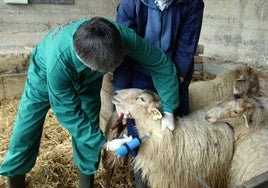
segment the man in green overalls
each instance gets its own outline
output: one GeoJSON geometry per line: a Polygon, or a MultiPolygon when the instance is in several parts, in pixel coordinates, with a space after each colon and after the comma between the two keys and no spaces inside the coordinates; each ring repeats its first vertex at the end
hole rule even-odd
{"type": "MultiPolygon", "coordinates": [[[[114,151],[124,143],[131,140],[131,138],[117,139],[107,142],[99,126],[99,114],[101,105],[100,100],[100,93],[103,75],[108,72],[112,72],[122,62],[125,55],[128,55],[142,64],[151,74],[161,99],[163,111],[168,112],[172,114],[178,105],[178,83],[176,77],[176,70],[172,61],[158,48],[151,45],[137,35],[131,30],[111,20],[98,17],[90,19],[82,19],[77,21],[60,27],[49,32],[41,42],[33,50],[29,65],[28,74],[15,123],[8,150],[0,169],[0,174],[7,177],[9,188],[15,188],[25,187],[25,174],[29,172],[33,167],[37,157],[41,139],[44,120],[49,109],[51,108],[61,125],[67,129],[72,138],[74,161],[79,173],[79,188],[94,187],[94,175],[97,171],[99,164],[100,153],[102,148],[106,149],[110,151],[114,151]]],[[[162,127],[174,130],[174,116],[164,116],[162,120],[162,127]]]]}

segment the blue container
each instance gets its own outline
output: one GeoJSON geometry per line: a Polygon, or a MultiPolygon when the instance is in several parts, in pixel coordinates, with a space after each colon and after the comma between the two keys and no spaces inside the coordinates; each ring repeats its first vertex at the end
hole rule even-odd
{"type": "Polygon", "coordinates": [[[124,144],[116,150],[117,156],[120,158],[126,155],[132,150],[140,146],[141,142],[140,143],[140,139],[136,138],[133,138],[132,140],[124,144]]]}

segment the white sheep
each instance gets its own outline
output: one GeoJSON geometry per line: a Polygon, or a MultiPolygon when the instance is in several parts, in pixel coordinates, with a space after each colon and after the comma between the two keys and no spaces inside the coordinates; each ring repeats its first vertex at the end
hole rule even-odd
{"type": "Polygon", "coordinates": [[[218,122],[224,122],[228,123],[233,127],[235,136],[235,148],[230,170],[229,175],[229,187],[234,187],[240,185],[245,181],[247,181],[256,176],[268,171],[268,162],[267,158],[268,154],[268,125],[267,121],[268,107],[268,97],[264,98],[258,98],[253,99],[249,98],[242,98],[235,100],[226,101],[211,109],[207,112],[205,117],[207,121],[213,123],[217,125],[218,122]]]}
{"type": "MultiPolygon", "coordinates": [[[[252,93],[256,94],[258,90],[258,82],[256,75],[256,70],[250,67],[246,66],[240,66],[232,70],[225,72],[220,75],[219,75],[217,79],[213,81],[213,84],[217,83],[222,83],[226,84],[231,83],[231,80],[234,81],[233,93],[235,94],[252,93]],[[224,79],[230,80],[227,82],[224,79]]],[[[113,171],[113,168],[117,166],[122,166],[122,164],[126,164],[126,162],[130,160],[128,159],[123,159],[118,160],[118,158],[113,154],[115,153],[108,152],[104,152],[103,157],[102,155],[102,160],[104,168],[107,170],[107,180],[106,185],[109,187],[113,171]]],[[[105,132],[106,136],[110,137],[110,136],[115,134],[110,130],[109,129],[112,123],[114,123],[118,118],[118,116],[115,112],[108,122],[105,132]]],[[[199,86],[203,87],[205,83],[205,85],[210,85],[208,84],[212,82],[205,82],[197,84],[196,83],[195,87],[192,87],[192,91],[196,89],[197,88],[201,88],[197,86],[199,86]]],[[[230,90],[230,94],[229,91],[224,94],[229,93],[228,95],[232,95],[232,89],[231,84],[226,88],[230,88],[224,91],[230,90]]],[[[209,101],[204,101],[204,100],[200,98],[200,100],[203,100],[202,105],[206,104],[209,101]]],[[[220,85],[223,87],[217,87],[218,89],[220,88],[224,90],[224,85],[220,85]]],[[[217,92],[212,98],[216,96],[216,100],[217,98],[217,92]]],[[[194,102],[192,102],[196,104],[198,103],[194,102]]],[[[259,72],[257,74],[260,75],[259,72]]],[[[218,97],[220,96],[219,94],[218,97]]]]}
{"type": "Polygon", "coordinates": [[[136,125],[139,135],[149,134],[149,138],[142,142],[137,156],[135,157],[134,170],[142,169],[142,177],[148,181],[149,185],[153,188],[166,188],[185,187],[198,188],[206,185],[212,187],[226,187],[227,183],[227,175],[233,152],[233,134],[232,130],[228,125],[224,123],[220,126],[212,126],[204,120],[204,110],[197,111],[193,113],[188,117],[178,119],[176,129],[172,132],[166,130],[165,132],[161,131],[161,124],[160,120],[161,116],[159,113],[160,106],[159,97],[153,93],[146,90],[134,89],[125,89],[116,92],[112,100],[116,107],[117,113],[122,113],[135,119],[136,125]]]}
{"type": "Polygon", "coordinates": [[[259,85],[258,80],[258,76],[255,69],[246,65],[240,65],[232,69],[225,71],[220,74],[216,76],[216,78],[212,80],[204,81],[192,82],[189,87],[189,95],[190,111],[192,112],[208,105],[213,101],[218,101],[228,97],[234,94],[249,93],[253,93],[255,96],[258,91],[259,85]]]}

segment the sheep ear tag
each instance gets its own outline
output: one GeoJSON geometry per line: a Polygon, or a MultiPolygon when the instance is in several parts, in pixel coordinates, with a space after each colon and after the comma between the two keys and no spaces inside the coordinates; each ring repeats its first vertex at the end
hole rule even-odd
{"type": "Polygon", "coordinates": [[[157,120],[162,119],[162,115],[160,111],[156,108],[153,108],[151,111],[152,115],[152,118],[153,120],[157,120]]]}

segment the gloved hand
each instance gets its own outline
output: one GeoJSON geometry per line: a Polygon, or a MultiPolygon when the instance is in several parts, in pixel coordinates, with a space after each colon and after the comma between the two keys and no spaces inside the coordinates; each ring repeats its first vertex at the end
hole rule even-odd
{"type": "Polygon", "coordinates": [[[173,114],[168,112],[164,112],[164,116],[162,118],[161,127],[163,132],[166,128],[167,128],[172,131],[175,129],[175,125],[174,116],[173,114]]]}
{"type": "Polygon", "coordinates": [[[107,142],[106,149],[108,151],[115,151],[122,145],[127,142],[131,141],[133,139],[132,136],[129,136],[129,137],[125,135],[124,134],[123,138],[115,139],[107,142]]]}

